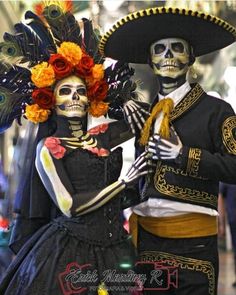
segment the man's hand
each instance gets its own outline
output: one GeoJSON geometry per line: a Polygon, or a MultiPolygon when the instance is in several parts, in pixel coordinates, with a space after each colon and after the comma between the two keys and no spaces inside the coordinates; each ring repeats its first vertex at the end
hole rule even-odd
{"type": "Polygon", "coordinates": [[[179,138],[177,134],[175,132],[175,134],[177,138],[177,144],[175,144],[169,141],[162,138],[157,134],[156,134],[152,137],[150,139],[148,143],[148,151],[153,154],[153,159],[156,160],[160,159],[163,160],[170,160],[175,159],[178,157],[182,150],[183,145],[179,138]]]}

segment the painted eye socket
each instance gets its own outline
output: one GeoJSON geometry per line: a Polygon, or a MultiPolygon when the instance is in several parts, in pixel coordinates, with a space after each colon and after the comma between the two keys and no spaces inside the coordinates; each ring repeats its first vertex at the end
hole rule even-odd
{"type": "Polygon", "coordinates": [[[71,94],[71,89],[67,87],[64,87],[59,90],[59,94],[60,96],[67,95],[71,94]]]}
{"type": "Polygon", "coordinates": [[[87,92],[86,93],[86,88],[82,87],[78,88],[77,87],[77,92],[80,96],[81,95],[85,96],[87,92]]]}
{"type": "Polygon", "coordinates": [[[171,46],[172,50],[175,52],[179,53],[183,53],[184,51],[184,45],[180,42],[175,42],[177,43],[172,43],[171,46]]]}
{"type": "Polygon", "coordinates": [[[156,44],[154,47],[154,54],[160,54],[165,51],[166,47],[164,44],[156,44]]]}

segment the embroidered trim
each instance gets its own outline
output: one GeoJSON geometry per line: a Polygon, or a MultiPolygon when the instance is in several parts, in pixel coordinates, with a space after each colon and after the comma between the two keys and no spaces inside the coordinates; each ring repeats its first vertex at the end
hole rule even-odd
{"type": "Polygon", "coordinates": [[[187,167],[187,171],[186,169],[187,174],[193,177],[197,177],[198,176],[199,164],[201,156],[201,150],[197,148],[190,148],[189,151],[187,167]]]}
{"type": "Polygon", "coordinates": [[[236,116],[231,116],[225,120],[222,126],[222,130],[223,142],[228,152],[234,155],[236,155],[236,141],[233,135],[233,129],[236,128],[236,116]]]}
{"type": "Polygon", "coordinates": [[[204,91],[200,85],[198,84],[196,84],[186,96],[185,99],[181,100],[179,104],[175,107],[171,113],[170,118],[171,121],[175,120],[177,118],[190,108],[200,97],[204,92],[204,91]]]}
{"type": "Polygon", "coordinates": [[[209,295],[214,295],[215,293],[215,271],[212,263],[208,261],[195,259],[176,255],[168,253],[156,251],[145,251],[140,254],[141,260],[142,261],[160,261],[163,263],[165,263],[170,266],[177,267],[182,269],[186,269],[199,272],[199,271],[207,275],[209,286],[208,291],[209,289],[209,295]]]}
{"type": "Polygon", "coordinates": [[[166,172],[170,172],[176,174],[176,175],[189,176],[185,172],[179,169],[175,169],[172,167],[165,165],[161,165],[158,169],[157,167],[154,177],[154,185],[157,190],[158,191],[163,194],[171,197],[177,199],[187,200],[195,203],[199,205],[200,204],[204,205],[205,204],[211,205],[217,208],[217,196],[208,193],[203,191],[198,191],[198,190],[185,187],[182,187],[176,186],[172,184],[168,184],[165,179],[165,176],[166,172]]]}

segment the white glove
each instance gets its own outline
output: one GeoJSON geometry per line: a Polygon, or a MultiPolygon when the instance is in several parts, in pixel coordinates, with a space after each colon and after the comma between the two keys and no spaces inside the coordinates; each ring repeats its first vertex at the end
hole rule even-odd
{"type": "Polygon", "coordinates": [[[157,134],[156,134],[152,137],[150,139],[148,143],[148,151],[153,154],[152,158],[155,160],[161,159],[162,160],[168,160],[175,159],[178,157],[182,150],[183,146],[177,134],[175,133],[177,137],[177,144],[174,144],[169,141],[162,138],[157,134]]]}
{"type": "Polygon", "coordinates": [[[145,121],[144,115],[150,115],[150,113],[144,109],[138,103],[138,101],[137,101],[130,99],[132,100],[128,100],[124,105],[124,112],[126,119],[127,119],[131,129],[132,133],[135,134],[135,126],[140,130],[142,129],[144,124],[146,120],[145,121]]]}

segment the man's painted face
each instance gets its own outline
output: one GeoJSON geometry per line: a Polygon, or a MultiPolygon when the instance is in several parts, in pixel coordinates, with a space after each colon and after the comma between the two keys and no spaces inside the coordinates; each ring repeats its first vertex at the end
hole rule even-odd
{"type": "Polygon", "coordinates": [[[84,81],[80,78],[74,75],[65,78],[59,81],[56,86],[54,90],[54,94],[56,99],[56,111],[57,115],[69,117],[78,117],[82,118],[86,115],[88,107],[88,101],[86,87],[84,81]]]}
{"type": "Polygon", "coordinates": [[[188,43],[184,40],[179,38],[166,38],[153,43],[150,48],[151,60],[153,65],[153,69],[155,74],[163,77],[177,78],[177,77],[181,76],[187,72],[189,67],[190,47],[188,43]]]}

